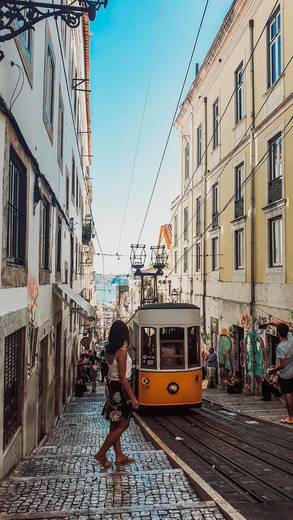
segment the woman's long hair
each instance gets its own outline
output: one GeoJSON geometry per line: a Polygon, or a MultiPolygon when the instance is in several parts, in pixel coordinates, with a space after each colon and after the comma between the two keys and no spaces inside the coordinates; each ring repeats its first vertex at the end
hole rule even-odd
{"type": "Polygon", "coordinates": [[[115,320],[111,326],[108,338],[108,343],[106,347],[106,354],[114,354],[122,347],[125,341],[129,346],[130,342],[129,331],[127,326],[124,322],[120,320],[115,320]]]}

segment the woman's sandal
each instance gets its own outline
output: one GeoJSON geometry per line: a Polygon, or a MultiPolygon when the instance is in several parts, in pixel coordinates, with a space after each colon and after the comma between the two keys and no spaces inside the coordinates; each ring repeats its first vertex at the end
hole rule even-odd
{"type": "Polygon", "coordinates": [[[119,465],[123,465],[130,464],[136,461],[135,460],[135,459],[131,457],[125,456],[121,457],[123,458],[117,459],[116,460],[116,464],[119,465]]]}
{"type": "Polygon", "coordinates": [[[286,424],[293,425],[293,419],[287,418],[283,419],[282,418],[280,422],[284,424],[286,424]]]}
{"type": "Polygon", "coordinates": [[[104,469],[108,469],[112,467],[112,462],[105,457],[99,456],[97,453],[94,458],[104,469]]]}

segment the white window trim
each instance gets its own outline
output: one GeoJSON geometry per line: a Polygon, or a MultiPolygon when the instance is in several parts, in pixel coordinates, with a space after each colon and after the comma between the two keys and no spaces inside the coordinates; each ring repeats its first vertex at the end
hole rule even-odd
{"type": "MultiPolygon", "coordinates": [[[[284,127],[285,129],[284,123],[281,123],[272,130],[267,135],[266,133],[265,139],[266,151],[268,151],[269,143],[277,134],[281,132],[282,144],[282,170],[283,174],[282,195],[282,199],[284,196],[284,179],[285,181],[284,168],[285,147],[284,132],[284,127]]],[[[270,157],[268,153],[266,161],[266,205],[268,205],[269,195],[269,191],[270,169],[270,157]]],[[[276,202],[271,204],[276,204],[280,201],[276,201],[276,202]]]]}

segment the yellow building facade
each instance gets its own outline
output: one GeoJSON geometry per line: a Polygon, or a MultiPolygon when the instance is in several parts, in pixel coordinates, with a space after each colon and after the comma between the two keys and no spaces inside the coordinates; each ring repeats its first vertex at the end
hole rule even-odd
{"type": "Polygon", "coordinates": [[[214,345],[219,354],[220,374],[224,376],[231,367],[242,374],[247,392],[257,392],[266,367],[275,361],[276,325],[281,320],[293,326],[293,242],[292,238],[293,216],[293,38],[289,23],[293,18],[293,2],[286,0],[235,0],[232,5],[183,103],[176,122],[182,142],[181,194],[172,205],[173,244],[172,253],[172,289],[177,290],[179,300],[198,304],[202,311],[202,327],[205,344],[214,345]]]}

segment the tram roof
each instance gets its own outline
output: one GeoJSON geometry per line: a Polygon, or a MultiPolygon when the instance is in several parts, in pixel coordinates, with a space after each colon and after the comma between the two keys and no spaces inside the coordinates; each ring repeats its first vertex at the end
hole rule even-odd
{"type": "Polygon", "coordinates": [[[168,310],[175,309],[173,310],[180,309],[190,309],[199,310],[199,307],[195,305],[186,303],[155,303],[153,304],[146,304],[139,307],[138,310],[153,310],[164,309],[168,310]]]}

